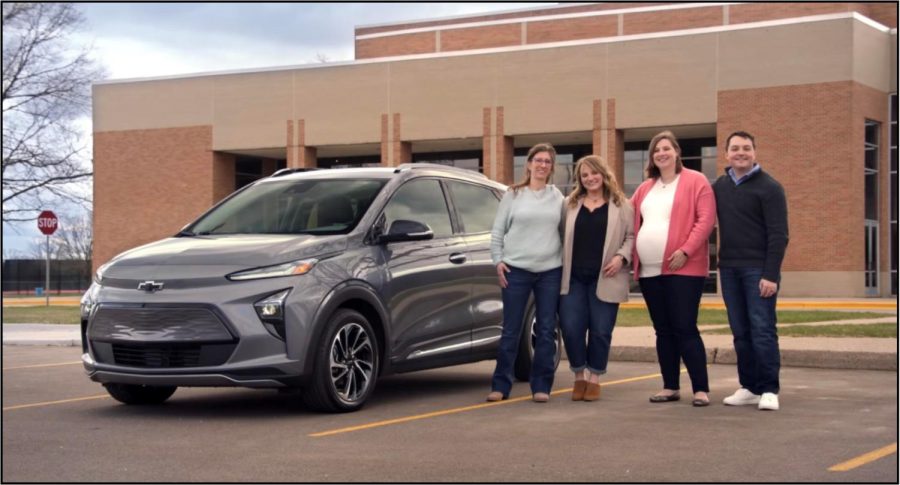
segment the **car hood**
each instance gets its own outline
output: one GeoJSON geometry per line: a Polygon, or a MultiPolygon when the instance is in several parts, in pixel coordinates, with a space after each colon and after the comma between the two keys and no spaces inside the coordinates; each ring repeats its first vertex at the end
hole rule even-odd
{"type": "Polygon", "coordinates": [[[117,256],[103,269],[102,284],[107,285],[132,287],[134,282],[163,278],[173,284],[175,280],[197,280],[213,278],[218,280],[233,272],[337,253],[345,250],[347,246],[347,236],[278,235],[213,235],[209,236],[177,237],[168,238],[133,249],[117,256]]]}

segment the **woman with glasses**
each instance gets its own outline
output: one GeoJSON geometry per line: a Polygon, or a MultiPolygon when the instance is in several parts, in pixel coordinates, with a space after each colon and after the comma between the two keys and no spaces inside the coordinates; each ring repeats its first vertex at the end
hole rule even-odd
{"type": "Polygon", "coordinates": [[[553,174],[556,151],[548,142],[534,145],[528,152],[524,180],[520,183],[512,185],[501,200],[492,229],[491,254],[502,290],[503,324],[496,365],[492,380],[492,390],[487,397],[487,401],[500,401],[508,398],[513,383],[515,363],[519,347],[526,307],[530,296],[534,295],[536,321],[534,326],[535,340],[530,379],[533,402],[548,402],[555,371],[555,351],[554,333],[561,280],[561,249],[560,226],[562,216],[563,194],[554,186],[548,184],[553,174]]]}
{"type": "Polygon", "coordinates": [[[570,368],[575,374],[574,390],[571,397],[573,401],[594,401],[600,398],[599,376],[606,373],[612,335],[620,302],[628,301],[629,285],[628,261],[631,256],[634,240],[633,225],[634,211],[604,159],[594,155],[590,155],[579,159],[575,167],[575,188],[567,199],[563,251],[563,265],[560,312],[560,323],[570,368]]]}
{"type": "Polygon", "coordinates": [[[680,400],[680,360],[684,361],[693,386],[693,405],[699,407],[709,405],[709,390],[705,348],[697,326],[698,311],[704,283],[709,270],[709,251],[708,240],[716,220],[716,203],[710,184],[704,174],[683,167],[680,147],[673,133],[664,130],[650,141],[647,179],[636,190],[631,200],[635,211],[634,225],[635,245],[633,267],[656,332],[656,347],[663,380],[663,390],[649,398],[652,403],[664,403],[680,400]]]}

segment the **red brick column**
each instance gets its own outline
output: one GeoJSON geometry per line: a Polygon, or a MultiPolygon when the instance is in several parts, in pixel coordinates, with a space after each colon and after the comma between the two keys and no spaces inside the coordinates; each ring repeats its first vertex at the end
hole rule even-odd
{"type": "Polygon", "coordinates": [[[313,168],[317,167],[317,151],[315,147],[306,146],[305,135],[305,119],[295,120],[287,120],[287,168],[313,168]]]}

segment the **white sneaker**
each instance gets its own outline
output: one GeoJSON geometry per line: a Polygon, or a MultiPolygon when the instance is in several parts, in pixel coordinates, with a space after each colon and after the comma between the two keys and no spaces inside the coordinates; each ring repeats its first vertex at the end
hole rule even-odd
{"type": "Polygon", "coordinates": [[[779,402],[778,395],[774,393],[763,393],[759,400],[758,407],[759,410],[779,410],[779,402]]]}
{"type": "MultiPolygon", "coordinates": [[[[752,405],[760,403],[761,397],[744,388],[740,388],[733,394],[723,399],[723,404],[733,406],[748,405],[752,405]]],[[[777,405],[777,396],[776,398],[776,407],[777,405]]]]}

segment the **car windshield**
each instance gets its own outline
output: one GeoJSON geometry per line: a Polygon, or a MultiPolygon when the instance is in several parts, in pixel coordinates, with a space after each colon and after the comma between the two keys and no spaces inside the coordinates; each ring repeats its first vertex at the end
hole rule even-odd
{"type": "Polygon", "coordinates": [[[314,179],[310,180],[288,180],[255,184],[232,197],[192,225],[183,235],[232,234],[344,234],[350,232],[357,224],[385,183],[385,180],[361,179],[314,179]]]}

